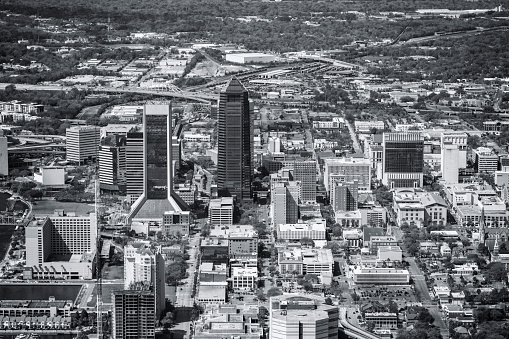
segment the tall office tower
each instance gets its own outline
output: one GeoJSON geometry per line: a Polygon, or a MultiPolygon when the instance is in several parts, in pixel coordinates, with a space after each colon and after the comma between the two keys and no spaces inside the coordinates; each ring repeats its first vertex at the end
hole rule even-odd
{"type": "Polygon", "coordinates": [[[459,179],[459,174],[460,152],[457,145],[453,144],[443,144],[441,147],[441,163],[442,179],[448,184],[457,184],[459,179]]]}
{"type": "Polygon", "coordinates": [[[252,196],[251,181],[253,169],[252,166],[252,139],[250,105],[248,98],[248,92],[236,78],[232,78],[224,89],[220,94],[218,118],[218,150],[217,183],[220,195],[227,196],[235,196],[239,199],[250,199],[252,196]]]}
{"type": "Polygon", "coordinates": [[[479,173],[483,172],[488,173],[494,173],[498,168],[499,156],[495,154],[491,148],[483,147],[479,147],[473,151],[475,157],[475,161],[474,166],[475,170],[479,173]]]}
{"type": "Polygon", "coordinates": [[[54,214],[48,217],[36,219],[27,226],[25,231],[26,255],[26,274],[30,274],[30,279],[91,279],[94,272],[94,262],[97,234],[97,222],[95,213],[85,216],[77,216],[73,213],[66,214],[61,210],[56,210],[54,214]]]}
{"type": "Polygon", "coordinates": [[[154,293],[141,286],[139,290],[135,290],[113,291],[113,299],[112,335],[114,339],[151,339],[155,338],[155,330],[156,318],[154,297],[154,293]]]}
{"type": "MultiPolygon", "coordinates": [[[[454,132],[448,132],[441,135],[441,148],[448,144],[457,145],[458,147],[458,168],[467,168],[467,140],[468,136],[466,133],[454,132]]],[[[443,167],[442,170],[443,173],[443,167]]]]}
{"type": "Polygon", "coordinates": [[[100,189],[112,192],[117,192],[125,190],[126,180],[126,150],[125,148],[126,140],[125,136],[117,135],[112,135],[107,137],[103,140],[99,150],[99,175],[100,189]]]}
{"type": "Polygon", "coordinates": [[[155,296],[155,313],[158,318],[165,307],[165,264],[161,254],[158,251],[143,243],[133,243],[125,246],[124,251],[124,287],[126,290],[131,289],[138,284],[149,285],[155,296]]]}
{"type": "Polygon", "coordinates": [[[332,184],[331,197],[331,205],[335,211],[353,211],[358,209],[358,181],[354,180],[353,182],[336,182],[332,184]]]}
{"type": "Polygon", "coordinates": [[[294,166],[293,176],[295,181],[301,181],[301,194],[303,203],[312,202],[316,202],[316,197],[317,165],[316,160],[310,160],[306,161],[295,161],[294,166]]]}
{"type": "MultiPolygon", "coordinates": [[[[157,104],[145,104],[143,114],[143,141],[141,150],[142,154],[139,154],[140,150],[139,139],[136,139],[137,152],[135,158],[137,162],[136,172],[139,174],[139,165],[143,165],[142,179],[143,177],[143,186],[142,193],[131,207],[128,220],[133,221],[147,222],[156,221],[162,222],[164,212],[169,211],[179,211],[187,205],[182,200],[173,190],[173,186],[171,134],[171,104],[167,103],[161,103],[157,104]]],[[[128,135],[127,151],[128,173],[128,185],[133,177],[129,172],[130,166],[131,146],[128,135]]],[[[135,182],[139,185],[139,180],[135,182]]]]}
{"type": "Polygon", "coordinates": [[[300,182],[291,181],[286,183],[282,182],[276,183],[272,197],[271,204],[273,224],[275,225],[284,224],[292,224],[298,222],[298,211],[300,188],[300,182]]]}
{"type": "Polygon", "coordinates": [[[423,166],[424,138],[420,133],[407,132],[409,133],[383,133],[383,140],[384,153],[383,166],[383,176],[382,183],[390,188],[422,187],[423,183],[423,166]]]}
{"type": "Polygon", "coordinates": [[[9,174],[8,163],[8,145],[7,138],[8,137],[4,136],[3,130],[0,129],[0,175],[7,175],[9,174]]]}
{"type": "Polygon", "coordinates": [[[66,144],[67,160],[81,164],[86,160],[92,160],[97,159],[100,142],[100,128],[96,126],[73,126],[66,129],[66,144]]]}
{"type": "Polygon", "coordinates": [[[325,159],[324,169],[324,184],[327,192],[328,192],[330,196],[333,182],[351,182],[357,179],[358,183],[358,189],[362,191],[370,190],[371,186],[371,162],[369,159],[348,157],[350,158],[339,158],[325,159]]]}
{"type": "Polygon", "coordinates": [[[126,146],[126,191],[128,199],[133,204],[143,193],[144,183],[144,161],[143,132],[133,132],[127,133],[126,146]]]}

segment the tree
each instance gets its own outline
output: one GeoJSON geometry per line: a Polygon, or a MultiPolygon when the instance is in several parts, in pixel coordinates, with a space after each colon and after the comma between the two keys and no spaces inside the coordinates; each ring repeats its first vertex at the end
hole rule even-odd
{"type": "Polygon", "coordinates": [[[266,296],[264,292],[262,292],[264,291],[260,289],[260,291],[259,289],[256,295],[257,297],[260,301],[266,301],[267,299],[267,294],[266,296]]]}
{"type": "Polygon", "coordinates": [[[325,248],[330,249],[333,254],[338,253],[341,251],[341,246],[336,242],[328,242],[325,248]]]}
{"type": "Polygon", "coordinates": [[[172,312],[167,312],[163,319],[161,320],[161,324],[165,329],[173,327],[175,325],[175,321],[174,316],[172,312]]]}
{"type": "MultiPolygon", "coordinates": [[[[278,296],[283,294],[281,290],[280,289],[276,287],[271,287],[267,292],[267,297],[269,297],[269,298],[274,296],[278,296]]],[[[261,300],[260,297],[259,299],[261,300]]]]}
{"type": "Polygon", "coordinates": [[[498,281],[507,282],[507,271],[504,264],[502,263],[497,262],[493,262],[489,264],[488,263],[487,270],[485,273],[485,278],[490,281],[498,281]]]}
{"type": "Polygon", "coordinates": [[[328,296],[325,300],[325,304],[328,305],[333,305],[333,302],[331,298],[329,297],[328,296]]]}
{"type": "Polygon", "coordinates": [[[300,243],[305,246],[309,246],[314,247],[315,245],[314,241],[311,238],[307,237],[303,237],[302,239],[301,237],[300,243]]]}
{"type": "Polygon", "coordinates": [[[417,320],[425,323],[432,324],[434,321],[434,317],[430,314],[429,310],[425,308],[421,308],[421,309],[417,316],[417,320]]]}

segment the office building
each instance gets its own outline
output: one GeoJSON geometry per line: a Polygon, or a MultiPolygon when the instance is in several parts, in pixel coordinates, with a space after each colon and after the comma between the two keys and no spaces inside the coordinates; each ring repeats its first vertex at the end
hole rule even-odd
{"type": "Polygon", "coordinates": [[[308,295],[281,295],[270,298],[269,307],[269,326],[270,330],[269,335],[270,339],[304,338],[327,339],[334,339],[338,338],[339,315],[339,310],[337,306],[331,305],[326,305],[323,298],[307,294],[308,295]]]}
{"type": "Polygon", "coordinates": [[[327,192],[330,194],[333,182],[352,182],[356,179],[358,182],[358,189],[361,191],[365,191],[370,190],[371,182],[371,164],[369,159],[359,158],[351,158],[339,158],[325,159],[324,184],[327,192]]]}
{"type": "Polygon", "coordinates": [[[410,277],[408,270],[404,269],[384,268],[372,268],[368,267],[356,266],[356,268],[352,268],[353,281],[357,284],[385,285],[408,285],[410,277]]]}
{"type": "MultiPolygon", "coordinates": [[[[184,201],[173,191],[173,183],[171,135],[171,104],[167,103],[159,103],[157,104],[145,104],[143,114],[143,137],[142,152],[143,158],[142,162],[143,168],[143,189],[142,193],[132,205],[128,218],[129,221],[146,222],[157,222],[162,223],[163,215],[165,211],[180,211],[184,209],[186,205],[184,201]]],[[[137,163],[137,167],[140,163],[139,155],[139,139],[138,138],[137,149],[138,153],[136,157],[137,163]]],[[[127,143],[127,161],[129,161],[131,148],[129,143],[127,143]]],[[[128,180],[132,178],[128,172],[128,180]]],[[[139,167],[134,168],[139,172],[139,167]]]]}
{"type": "Polygon", "coordinates": [[[234,205],[232,197],[223,197],[216,199],[210,200],[209,205],[209,223],[212,225],[233,225],[233,215],[234,205]]]}
{"type": "Polygon", "coordinates": [[[383,133],[383,140],[384,155],[383,164],[383,176],[382,183],[390,188],[417,187],[422,187],[423,183],[423,160],[424,138],[420,133],[408,132],[410,133],[383,133]]]}
{"type": "Polygon", "coordinates": [[[299,213],[299,197],[301,190],[300,182],[291,181],[284,183],[279,182],[275,184],[273,190],[271,191],[272,195],[271,203],[272,219],[274,225],[291,223],[295,223],[298,221],[299,213]]]}
{"type": "Polygon", "coordinates": [[[25,279],[91,279],[95,271],[95,255],[97,232],[97,221],[94,212],[87,216],[77,216],[73,213],[65,213],[61,210],[56,210],[54,214],[48,217],[38,218],[29,223],[25,230],[26,254],[26,264],[24,274],[25,279]]]}
{"type": "Polygon", "coordinates": [[[459,165],[460,157],[459,152],[458,145],[450,144],[443,144],[441,150],[441,166],[442,178],[446,183],[457,184],[459,177],[459,165]]]}
{"type": "Polygon", "coordinates": [[[163,222],[162,233],[165,235],[171,235],[180,236],[189,235],[191,219],[190,211],[168,211],[163,214],[163,222]]]}
{"type": "Polygon", "coordinates": [[[354,211],[358,209],[358,180],[354,180],[353,182],[335,182],[332,184],[331,197],[331,205],[334,211],[354,211]]]}
{"type": "Polygon", "coordinates": [[[112,297],[113,301],[112,334],[114,339],[155,339],[155,330],[156,318],[154,294],[151,290],[143,289],[141,290],[134,290],[114,291],[112,297]]]}
{"type": "Polygon", "coordinates": [[[66,145],[67,161],[74,162],[80,164],[84,163],[87,160],[91,161],[97,159],[100,142],[100,128],[96,126],[73,126],[66,129],[66,145]]]}
{"type": "Polygon", "coordinates": [[[65,167],[59,166],[43,166],[39,168],[39,172],[34,172],[34,180],[45,186],[64,186],[67,179],[67,175],[65,167]]]}
{"type": "Polygon", "coordinates": [[[468,136],[466,133],[458,132],[448,132],[446,133],[442,133],[441,138],[441,148],[445,145],[456,145],[458,148],[458,168],[467,168],[467,142],[468,136]]]}
{"type": "Polygon", "coordinates": [[[309,238],[313,240],[326,240],[326,223],[325,219],[313,219],[305,222],[299,223],[278,224],[276,227],[277,239],[290,240],[299,240],[303,238],[309,238]]]}
{"type": "Polygon", "coordinates": [[[99,149],[99,175],[100,189],[106,191],[115,192],[124,191],[126,183],[126,139],[124,136],[116,135],[112,135],[102,140],[102,144],[99,149]]]}
{"type": "Polygon", "coordinates": [[[479,147],[473,151],[475,155],[475,162],[474,167],[477,173],[492,173],[498,170],[498,155],[493,153],[492,149],[485,147],[479,147]]]}
{"type": "Polygon", "coordinates": [[[252,164],[252,133],[250,104],[248,98],[248,92],[236,78],[232,78],[228,83],[225,89],[221,91],[220,95],[218,117],[218,149],[217,182],[218,188],[221,196],[235,196],[239,199],[251,199],[252,195],[251,184],[251,180],[253,171],[252,164]]]}
{"type": "Polygon", "coordinates": [[[133,204],[139,197],[141,197],[144,191],[144,147],[143,132],[131,132],[127,133],[126,144],[125,150],[126,150],[126,190],[128,201],[133,204]]]}
{"type": "Polygon", "coordinates": [[[319,276],[322,274],[332,274],[334,262],[331,250],[329,249],[308,249],[292,248],[294,249],[280,251],[278,254],[278,261],[279,271],[282,274],[290,274],[294,272],[298,272],[298,274],[315,274],[319,276]]]}
{"type": "Polygon", "coordinates": [[[3,135],[5,134],[1,128],[0,130],[0,175],[6,176],[9,174],[8,161],[8,146],[7,137],[3,135]]]}
{"type": "Polygon", "coordinates": [[[232,287],[235,291],[254,291],[256,288],[256,284],[258,275],[258,271],[257,267],[232,267],[231,271],[231,275],[232,287]]]}
{"type": "Polygon", "coordinates": [[[369,240],[369,246],[370,254],[374,255],[378,253],[378,249],[381,247],[395,247],[399,244],[396,238],[392,236],[371,236],[369,240]]]}
{"type": "Polygon", "coordinates": [[[144,243],[132,243],[124,246],[124,289],[131,289],[138,284],[141,284],[149,286],[154,295],[155,311],[157,318],[165,308],[165,264],[162,255],[155,249],[144,243]]]}
{"type": "Polygon", "coordinates": [[[317,165],[316,160],[308,160],[306,161],[298,161],[294,163],[293,173],[294,181],[301,181],[301,198],[303,203],[312,202],[316,202],[316,197],[317,165]]]}
{"type": "Polygon", "coordinates": [[[181,159],[181,150],[182,146],[181,141],[178,137],[174,136],[172,136],[172,160],[174,163],[174,167],[177,171],[178,170],[180,169],[181,159]]]}

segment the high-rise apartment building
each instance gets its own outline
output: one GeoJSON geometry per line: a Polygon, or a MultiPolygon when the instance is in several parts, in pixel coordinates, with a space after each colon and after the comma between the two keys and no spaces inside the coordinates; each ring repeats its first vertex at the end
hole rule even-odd
{"type": "Polygon", "coordinates": [[[9,174],[8,161],[8,146],[7,137],[3,135],[3,130],[0,129],[0,175],[4,175],[5,176],[9,174]]]}
{"type": "Polygon", "coordinates": [[[156,311],[155,310],[155,297],[153,292],[144,288],[139,290],[134,290],[114,291],[112,296],[113,302],[112,333],[114,339],[151,339],[155,338],[156,311]]]}
{"type": "Polygon", "coordinates": [[[113,135],[104,139],[99,150],[99,178],[101,190],[104,190],[114,192],[123,191],[126,184],[126,152],[125,148],[126,140],[125,136],[113,135]]]}
{"type": "Polygon", "coordinates": [[[143,141],[140,146],[139,135],[128,135],[126,148],[128,194],[135,188],[141,182],[129,172],[131,168],[139,175],[140,163],[142,167],[142,186],[142,193],[132,205],[128,218],[131,221],[149,222],[154,221],[162,223],[163,215],[165,211],[179,211],[185,207],[185,203],[173,190],[173,183],[171,135],[171,103],[153,103],[144,105],[143,118],[143,141]],[[132,155],[136,162],[136,167],[132,168],[129,162],[132,155]],[[129,184],[134,184],[130,189],[129,184]]]}
{"type": "Polygon", "coordinates": [[[339,158],[325,159],[324,183],[326,190],[330,194],[332,187],[332,183],[337,182],[352,182],[357,179],[358,183],[358,189],[362,191],[370,190],[371,184],[371,163],[369,159],[348,157],[350,158],[339,158]]]}
{"type": "Polygon", "coordinates": [[[316,192],[317,170],[317,165],[316,160],[301,161],[303,162],[298,161],[294,163],[294,167],[293,174],[294,180],[301,182],[301,195],[303,203],[312,202],[316,202],[316,192]]]}
{"type": "Polygon", "coordinates": [[[252,174],[253,170],[252,165],[252,133],[250,104],[248,98],[248,92],[236,78],[232,78],[228,83],[226,87],[220,94],[218,117],[218,153],[217,176],[217,184],[221,195],[228,196],[235,196],[239,199],[251,199],[252,195],[251,182],[252,174]]]}
{"type": "Polygon", "coordinates": [[[100,142],[100,128],[96,126],[73,126],[66,129],[66,146],[67,160],[73,162],[79,163],[80,164],[87,160],[92,160],[97,159],[100,142]]]}
{"type": "Polygon", "coordinates": [[[149,285],[155,296],[155,313],[158,317],[165,308],[165,264],[162,255],[155,249],[144,243],[134,243],[124,246],[124,289],[131,289],[138,284],[149,285]]]}
{"type": "Polygon", "coordinates": [[[406,133],[383,133],[383,140],[384,153],[383,166],[383,176],[382,180],[383,184],[391,188],[422,187],[423,183],[424,149],[424,137],[419,133],[410,132],[406,133]]]}

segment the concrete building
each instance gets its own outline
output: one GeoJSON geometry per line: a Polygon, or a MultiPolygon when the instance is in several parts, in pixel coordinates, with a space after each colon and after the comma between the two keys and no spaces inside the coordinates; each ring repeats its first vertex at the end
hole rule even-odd
{"type": "Polygon", "coordinates": [[[333,182],[330,196],[331,198],[331,205],[334,211],[354,211],[358,209],[358,197],[359,193],[358,184],[358,180],[354,180],[353,182],[333,182]]]}
{"type": "Polygon", "coordinates": [[[458,168],[467,168],[467,144],[468,134],[461,132],[445,132],[447,133],[442,133],[441,138],[441,147],[443,148],[444,145],[456,145],[458,148],[458,168]]]}
{"type": "Polygon", "coordinates": [[[137,199],[143,195],[144,191],[144,141],[142,132],[131,132],[127,134],[126,143],[126,188],[127,198],[129,202],[134,203],[137,199]]]}
{"type": "Polygon", "coordinates": [[[172,161],[174,162],[175,166],[174,166],[176,170],[180,169],[181,160],[182,148],[182,144],[180,138],[179,140],[177,136],[172,136],[172,161]]]}
{"type": "MultiPolygon", "coordinates": [[[[171,124],[171,103],[153,103],[144,105],[143,118],[143,141],[140,146],[138,134],[135,145],[130,145],[128,137],[126,160],[130,161],[132,146],[136,146],[135,167],[127,166],[128,195],[130,180],[134,175],[128,172],[132,169],[139,175],[142,169],[143,186],[142,193],[132,205],[128,217],[128,221],[139,223],[155,222],[161,225],[164,212],[169,211],[181,211],[186,209],[187,205],[173,190],[172,150],[171,141],[172,129],[171,124]]],[[[135,178],[135,188],[139,191],[140,178],[135,178]]]]}
{"type": "Polygon", "coordinates": [[[459,170],[460,152],[457,145],[449,144],[443,144],[441,151],[441,165],[442,179],[447,183],[457,184],[459,176],[459,170]]]}
{"type": "Polygon", "coordinates": [[[309,160],[305,161],[294,162],[293,174],[294,180],[301,182],[301,198],[303,203],[312,202],[316,202],[316,193],[317,171],[317,165],[316,160],[309,160]]]}
{"type": "Polygon", "coordinates": [[[370,190],[371,184],[371,168],[369,159],[359,158],[351,158],[333,158],[324,160],[324,165],[325,169],[324,176],[324,184],[327,192],[330,194],[332,187],[332,183],[337,182],[352,182],[357,179],[358,183],[358,191],[366,191],[370,190]]]}
{"type": "Polygon", "coordinates": [[[417,187],[422,187],[423,183],[423,169],[424,163],[423,159],[424,139],[420,133],[412,133],[383,133],[383,147],[384,151],[383,166],[383,176],[382,180],[383,184],[390,188],[417,187]]]}
{"type": "Polygon", "coordinates": [[[233,225],[233,213],[234,205],[232,197],[224,197],[222,198],[210,200],[209,205],[209,210],[208,215],[210,225],[233,225]]]}
{"type": "Polygon", "coordinates": [[[402,262],[402,249],[398,246],[378,246],[377,260],[380,262],[385,262],[389,261],[393,262],[397,261],[402,262]]]}
{"type": "Polygon", "coordinates": [[[301,192],[301,187],[300,182],[292,181],[280,182],[276,183],[271,191],[272,195],[271,204],[271,212],[273,225],[276,225],[290,223],[296,223],[299,216],[299,196],[301,192]]]}
{"type": "Polygon", "coordinates": [[[189,235],[191,219],[190,211],[166,211],[163,215],[162,233],[166,235],[174,235],[178,236],[178,235],[182,236],[189,235]]]}
{"type": "Polygon", "coordinates": [[[394,192],[393,199],[393,209],[396,214],[396,219],[399,225],[404,224],[402,223],[414,224],[420,227],[425,222],[433,222],[446,224],[447,218],[447,205],[443,198],[434,193],[408,189],[410,190],[401,189],[394,192]]]}
{"type": "Polygon", "coordinates": [[[380,130],[378,131],[382,131],[385,129],[385,125],[384,121],[368,121],[356,120],[354,123],[355,132],[360,133],[372,133],[373,129],[380,130]]]}
{"type": "Polygon", "coordinates": [[[129,290],[140,284],[148,286],[154,295],[154,309],[158,318],[165,307],[165,263],[163,257],[155,248],[151,248],[148,244],[142,243],[131,243],[124,246],[124,289],[129,290]]]}
{"type": "Polygon", "coordinates": [[[96,126],[73,126],[66,129],[66,146],[67,160],[73,162],[80,164],[84,163],[87,160],[94,160],[98,158],[98,152],[100,144],[100,128],[96,126]]]}
{"type": "Polygon", "coordinates": [[[231,53],[226,55],[226,60],[235,63],[243,64],[254,63],[269,63],[275,60],[275,56],[274,55],[259,53],[231,53]]]}
{"type": "Polygon", "coordinates": [[[388,235],[386,236],[371,236],[369,242],[369,249],[371,254],[376,255],[378,252],[378,248],[383,247],[394,247],[398,246],[398,242],[396,238],[393,236],[388,235]]]}
{"type": "Polygon", "coordinates": [[[374,323],[376,329],[390,329],[390,330],[398,328],[398,313],[382,312],[366,312],[364,316],[365,321],[374,323]]]}
{"type": "Polygon", "coordinates": [[[67,174],[64,167],[54,166],[50,167],[48,166],[40,167],[38,172],[34,172],[34,181],[38,182],[43,185],[48,186],[64,186],[67,179],[67,174]]]}
{"type": "Polygon", "coordinates": [[[200,282],[198,293],[196,301],[201,304],[215,304],[226,303],[227,297],[227,290],[228,282],[200,282]]]}
{"type": "Polygon", "coordinates": [[[9,175],[9,170],[8,163],[9,165],[8,156],[8,145],[7,138],[8,137],[4,136],[4,133],[2,129],[0,129],[0,175],[6,176],[9,175]]]}
{"type": "Polygon", "coordinates": [[[293,274],[293,272],[298,272],[298,274],[315,274],[319,276],[323,273],[326,274],[332,274],[332,271],[334,262],[331,250],[329,249],[305,249],[295,248],[291,250],[283,250],[278,253],[278,260],[279,272],[282,274],[293,274]]]}
{"type": "Polygon", "coordinates": [[[225,89],[221,91],[220,95],[218,115],[218,141],[217,185],[221,196],[235,196],[239,199],[249,199],[252,197],[251,180],[253,174],[252,157],[252,140],[251,109],[248,97],[248,92],[236,78],[232,78],[228,83],[225,89]]]}
{"type": "Polygon", "coordinates": [[[112,334],[114,339],[136,338],[143,339],[155,339],[156,312],[155,307],[155,297],[152,291],[144,289],[145,290],[134,290],[114,291],[112,294],[113,304],[112,327],[112,334]]]}
{"type": "Polygon", "coordinates": [[[257,279],[258,275],[258,271],[257,267],[232,267],[231,271],[231,275],[232,287],[235,291],[254,291],[256,288],[257,279]]]}
{"type": "Polygon", "coordinates": [[[493,153],[492,149],[485,147],[479,147],[473,151],[475,155],[475,160],[474,167],[477,173],[491,173],[495,172],[498,168],[498,155],[493,153]]]}
{"type": "Polygon", "coordinates": [[[51,217],[37,218],[27,225],[25,232],[26,254],[26,264],[24,274],[25,279],[92,279],[95,272],[95,255],[97,232],[97,223],[96,216],[93,212],[88,216],[77,216],[73,213],[66,214],[58,209],[51,217]]]}
{"type": "Polygon", "coordinates": [[[284,240],[300,240],[305,237],[309,238],[313,240],[326,240],[326,224],[325,219],[313,219],[306,222],[290,224],[279,224],[276,226],[277,238],[284,240]]]}
{"type": "Polygon", "coordinates": [[[338,338],[339,315],[339,310],[337,306],[325,304],[322,298],[311,295],[302,295],[288,294],[270,298],[269,307],[269,326],[270,330],[269,337],[271,339],[304,338],[327,339],[334,339],[338,338]]]}

